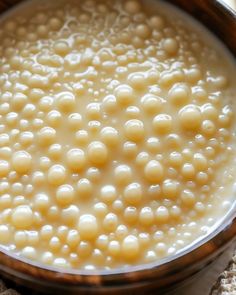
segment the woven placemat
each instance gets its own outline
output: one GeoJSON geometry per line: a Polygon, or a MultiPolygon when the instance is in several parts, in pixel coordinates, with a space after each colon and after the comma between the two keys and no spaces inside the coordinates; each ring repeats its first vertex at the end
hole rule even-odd
{"type": "Polygon", "coordinates": [[[228,267],[220,276],[217,282],[212,289],[211,295],[236,295],[236,255],[235,255],[230,263],[228,267]]]}

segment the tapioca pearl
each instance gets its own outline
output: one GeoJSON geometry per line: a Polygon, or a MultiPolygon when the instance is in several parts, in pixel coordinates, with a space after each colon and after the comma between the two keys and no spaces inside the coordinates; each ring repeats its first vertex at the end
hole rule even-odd
{"type": "Polygon", "coordinates": [[[166,114],[160,114],[156,116],[155,116],[152,122],[152,125],[155,132],[159,134],[166,134],[170,132],[172,128],[173,122],[172,117],[170,115],[166,114]]]}
{"type": "Polygon", "coordinates": [[[70,48],[67,42],[63,41],[56,41],[54,44],[53,48],[55,53],[61,56],[64,56],[69,53],[71,49],[70,48]]]}
{"type": "Polygon", "coordinates": [[[139,215],[139,221],[141,225],[145,226],[149,226],[153,224],[154,220],[154,214],[151,208],[149,207],[143,207],[140,212],[139,215]]]}
{"type": "Polygon", "coordinates": [[[57,164],[56,164],[49,168],[47,178],[48,176],[48,182],[53,185],[57,186],[63,184],[67,176],[67,171],[64,166],[57,164]]]}
{"type": "Polygon", "coordinates": [[[197,173],[196,178],[196,182],[201,185],[204,185],[208,183],[209,179],[209,177],[207,173],[205,172],[200,171],[200,172],[197,173]]]}
{"type": "Polygon", "coordinates": [[[181,109],[178,115],[178,117],[180,124],[182,128],[187,130],[194,131],[198,130],[201,125],[202,121],[202,117],[200,109],[195,105],[187,105],[181,109]]]}
{"type": "Polygon", "coordinates": [[[13,210],[11,217],[11,222],[14,227],[20,229],[25,229],[30,228],[33,223],[33,213],[30,207],[26,205],[20,205],[13,210]]]}
{"type": "Polygon", "coordinates": [[[131,40],[132,41],[132,45],[137,49],[139,48],[143,48],[144,46],[144,40],[141,38],[137,36],[133,36],[131,40]]]}
{"type": "Polygon", "coordinates": [[[132,88],[136,91],[142,90],[146,88],[147,84],[146,78],[143,73],[135,72],[137,73],[133,73],[128,76],[128,80],[127,80],[129,84],[132,88]]]}
{"type": "Polygon", "coordinates": [[[36,102],[40,101],[41,98],[45,95],[45,91],[41,89],[37,88],[34,88],[29,90],[29,95],[30,99],[34,102],[36,102]]]}
{"type": "Polygon", "coordinates": [[[42,263],[47,264],[45,265],[50,265],[52,264],[54,260],[54,256],[53,253],[49,252],[51,251],[45,251],[47,252],[43,252],[40,259],[42,263]]]}
{"type": "Polygon", "coordinates": [[[144,135],[145,129],[144,131],[144,126],[143,122],[137,119],[132,119],[126,122],[124,127],[125,129],[125,134],[128,139],[132,141],[137,142],[141,141],[144,137],[144,135]]]}
{"type": "Polygon", "coordinates": [[[166,256],[168,248],[167,247],[166,243],[160,242],[158,243],[157,243],[155,247],[155,251],[158,256],[158,257],[162,257],[166,256]]]}
{"type": "Polygon", "coordinates": [[[104,218],[102,224],[104,230],[108,232],[114,232],[116,229],[118,225],[118,218],[116,214],[112,213],[108,213],[104,218]]]}
{"type": "Polygon", "coordinates": [[[75,197],[75,191],[73,187],[70,185],[67,184],[59,186],[56,192],[56,199],[57,203],[61,206],[66,206],[72,203],[75,197]]]}
{"type": "MultiPolygon", "coordinates": [[[[116,96],[112,95],[108,95],[106,96],[105,96],[102,102],[101,107],[105,112],[110,114],[115,112],[117,109],[117,100],[116,96]]],[[[119,94],[119,89],[117,90],[118,92],[119,94]]],[[[120,95],[122,92],[121,90],[121,92],[120,95]]],[[[121,96],[122,98],[122,95],[121,96]]]]}
{"type": "Polygon", "coordinates": [[[148,263],[156,261],[157,257],[157,256],[155,252],[156,251],[150,250],[146,252],[144,258],[145,262],[148,263]]]}
{"type": "Polygon", "coordinates": [[[203,204],[205,203],[200,202],[196,202],[196,204],[194,206],[195,211],[200,215],[203,215],[205,213],[206,209],[205,205],[203,204]]]}
{"type": "MultiPolygon", "coordinates": [[[[146,77],[147,83],[152,84],[156,84],[158,81],[160,76],[160,72],[157,70],[151,69],[153,70],[151,70],[146,73],[146,77]]],[[[153,55],[155,55],[155,47],[150,46],[150,52],[153,52],[153,55]]],[[[156,88],[155,90],[159,92],[157,93],[160,93],[160,88],[156,88]]],[[[149,55],[149,53],[146,54],[149,55]]]]}
{"type": "Polygon", "coordinates": [[[28,239],[27,234],[25,230],[19,230],[14,233],[14,235],[13,240],[17,248],[22,248],[26,246],[28,242],[28,239]]]}
{"type": "Polygon", "coordinates": [[[202,132],[204,136],[208,136],[209,137],[214,135],[216,131],[216,127],[214,123],[212,121],[208,120],[204,120],[201,125],[201,132],[202,132]]]}
{"type": "Polygon", "coordinates": [[[0,198],[0,207],[2,210],[10,207],[12,203],[12,196],[9,196],[11,195],[4,193],[6,194],[1,195],[0,198]]]}
{"type": "Polygon", "coordinates": [[[168,97],[171,103],[176,106],[181,106],[187,103],[190,99],[190,94],[191,92],[189,86],[186,84],[181,83],[177,83],[170,89],[168,93],[168,97]]]}
{"type": "Polygon", "coordinates": [[[45,156],[39,158],[39,169],[43,170],[41,171],[46,171],[50,168],[51,164],[51,160],[47,157],[43,157],[45,156]]]}
{"type": "Polygon", "coordinates": [[[9,228],[7,225],[0,225],[0,242],[3,244],[5,244],[9,242],[11,236],[9,228]]]}
{"type": "Polygon", "coordinates": [[[92,164],[101,166],[105,164],[107,162],[108,154],[108,150],[105,144],[99,141],[94,141],[90,143],[87,150],[88,158],[92,164]]]}
{"type": "Polygon", "coordinates": [[[162,144],[161,146],[161,141],[156,137],[151,137],[147,139],[146,143],[146,147],[148,151],[149,152],[155,154],[159,152],[160,152],[161,148],[162,144]]]}
{"type": "Polygon", "coordinates": [[[5,224],[10,224],[11,222],[12,209],[8,208],[7,208],[3,210],[1,214],[1,222],[5,224]]]}
{"type": "Polygon", "coordinates": [[[93,120],[89,121],[87,126],[88,126],[87,128],[89,133],[92,134],[93,137],[94,135],[99,133],[101,129],[102,124],[101,123],[100,121],[96,120],[93,120]]]}
{"type": "Polygon", "coordinates": [[[69,92],[63,92],[59,94],[56,100],[56,104],[58,108],[61,112],[67,113],[73,111],[76,105],[75,97],[73,93],[69,92]]]}
{"type": "Polygon", "coordinates": [[[78,230],[81,237],[81,239],[89,240],[93,240],[97,237],[99,233],[99,229],[96,217],[93,215],[89,214],[85,214],[81,216],[80,216],[78,224],[78,230]]]}
{"type": "Polygon", "coordinates": [[[126,223],[129,223],[127,224],[131,225],[135,224],[138,220],[138,212],[136,208],[137,207],[128,206],[130,207],[127,207],[124,211],[123,217],[126,223]]]}
{"type": "Polygon", "coordinates": [[[214,157],[216,152],[214,148],[210,146],[207,146],[205,149],[205,153],[206,157],[211,158],[213,158],[214,157]]]}
{"type": "Polygon", "coordinates": [[[191,83],[193,84],[202,79],[202,74],[200,69],[196,68],[190,68],[192,69],[185,70],[185,75],[186,81],[191,83]]]}
{"type": "Polygon", "coordinates": [[[0,160],[0,177],[6,177],[8,174],[10,170],[10,166],[9,162],[4,160],[0,160]]]}
{"type": "Polygon", "coordinates": [[[187,189],[186,189],[181,192],[180,197],[182,201],[183,204],[188,207],[192,207],[196,202],[196,198],[195,194],[191,191],[187,189]]]}
{"type": "Polygon", "coordinates": [[[0,147],[3,147],[9,145],[10,141],[10,138],[8,134],[4,133],[3,133],[1,134],[0,135],[0,147]]]}
{"type": "Polygon", "coordinates": [[[175,133],[170,133],[172,134],[168,134],[165,138],[164,141],[167,147],[168,148],[173,150],[177,150],[181,147],[182,143],[181,136],[179,136],[179,135],[175,133]]]}
{"type": "Polygon", "coordinates": [[[181,219],[182,217],[182,212],[179,206],[175,205],[174,205],[170,207],[169,210],[169,211],[171,218],[177,219],[181,219]]]}
{"type": "Polygon", "coordinates": [[[207,169],[208,165],[208,161],[206,157],[201,153],[195,153],[193,157],[193,162],[195,169],[199,171],[203,171],[203,170],[207,169]]]}
{"type": "Polygon", "coordinates": [[[54,253],[60,252],[58,251],[61,249],[62,245],[60,240],[57,236],[53,236],[50,240],[48,246],[48,250],[49,250],[54,253]]]}
{"type": "Polygon", "coordinates": [[[101,130],[100,135],[101,139],[107,146],[111,146],[112,147],[117,145],[119,141],[119,134],[118,130],[112,127],[108,126],[106,127],[105,127],[101,130]]]}
{"type": "Polygon", "coordinates": [[[100,119],[101,115],[101,108],[99,103],[95,102],[91,103],[86,106],[86,111],[85,109],[86,115],[90,120],[96,120],[100,119]]]}
{"type": "Polygon", "coordinates": [[[102,187],[100,193],[100,197],[101,201],[107,204],[110,204],[114,202],[118,196],[117,193],[116,187],[112,185],[106,185],[102,187]]]}
{"type": "Polygon", "coordinates": [[[149,25],[154,29],[158,30],[162,30],[164,26],[164,21],[163,17],[156,15],[152,16],[149,20],[149,25]]]}
{"type": "Polygon", "coordinates": [[[44,184],[46,179],[44,173],[40,171],[37,171],[33,172],[31,179],[32,183],[35,187],[40,186],[44,184]]]}
{"type": "Polygon", "coordinates": [[[155,214],[155,220],[158,224],[161,223],[165,223],[169,220],[170,216],[168,208],[167,208],[164,206],[160,206],[156,209],[155,214]]]}
{"type": "Polygon", "coordinates": [[[3,103],[0,105],[0,114],[2,115],[6,115],[10,110],[10,104],[7,102],[3,103]]]}
{"type": "Polygon", "coordinates": [[[38,106],[39,110],[45,112],[49,112],[52,108],[54,101],[54,100],[52,97],[48,96],[43,96],[40,100],[38,104],[38,106]]]}
{"type": "Polygon", "coordinates": [[[109,242],[109,239],[107,235],[103,234],[102,234],[98,236],[95,242],[96,247],[101,250],[106,250],[108,246],[109,242]]]}
{"type": "Polygon", "coordinates": [[[39,231],[40,240],[41,239],[47,241],[48,241],[53,237],[54,233],[54,231],[55,231],[53,226],[48,224],[44,225],[43,225],[39,231]]]}
{"type": "Polygon", "coordinates": [[[57,257],[59,258],[55,258],[52,264],[54,267],[63,268],[68,268],[69,266],[69,265],[66,259],[61,257],[57,257]]]}
{"type": "Polygon", "coordinates": [[[126,225],[122,224],[121,224],[119,225],[118,225],[115,231],[115,235],[116,237],[119,241],[124,239],[128,234],[128,229],[126,225]]]}
{"type": "Polygon", "coordinates": [[[123,154],[127,157],[132,157],[132,158],[136,156],[138,151],[138,149],[137,144],[133,142],[128,141],[124,143],[123,146],[123,154]]]}
{"type": "Polygon", "coordinates": [[[130,205],[139,205],[143,197],[143,195],[142,186],[138,183],[131,183],[124,189],[123,196],[125,202],[130,205]]]}
{"type": "Polygon", "coordinates": [[[160,97],[153,94],[145,94],[141,99],[141,105],[144,110],[147,114],[156,114],[162,110],[166,102],[163,98],[160,97]]]}
{"type": "Polygon", "coordinates": [[[152,32],[151,28],[146,24],[139,24],[135,29],[135,34],[139,37],[143,39],[147,39],[149,36],[150,38],[150,36],[152,32]]]}
{"type": "Polygon", "coordinates": [[[90,180],[86,178],[81,178],[77,183],[76,187],[76,191],[79,199],[80,198],[85,200],[89,198],[90,198],[93,192],[93,186],[90,180]]]}
{"type": "Polygon", "coordinates": [[[133,175],[132,169],[127,165],[123,164],[118,166],[117,166],[114,171],[114,176],[115,180],[118,185],[125,185],[131,182],[133,175]]]}
{"type": "Polygon", "coordinates": [[[97,202],[99,203],[94,204],[93,209],[93,211],[96,217],[99,218],[104,218],[107,213],[108,215],[108,207],[105,203],[101,202],[97,202]]]}
{"type": "Polygon", "coordinates": [[[168,179],[164,181],[162,185],[162,191],[165,198],[171,199],[175,199],[177,197],[179,189],[180,184],[177,181],[168,179]]]}
{"type": "Polygon", "coordinates": [[[37,252],[35,248],[33,247],[27,246],[21,250],[21,255],[31,260],[35,260],[37,257],[37,252]]]}
{"type": "Polygon", "coordinates": [[[75,205],[71,205],[66,208],[62,209],[61,216],[62,219],[65,224],[70,225],[74,225],[78,220],[78,219],[80,212],[79,208],[75,205]]]}
{"type": "Polygon", "coordinates": [[[23,184],[19,182],[14,182],[16,183],[13,183],[11,187],[12,191],[13,194],[16,195],[22,195],[24,190],[24,186],[23,184]]]}
{"type": "Polygon", "coordinates": [[[122,241],[121,246],[121,252],[123,257],[127,260],[133,260],[137,258],[139,256],[140,252],[140,247],[139,242],[137,237],[133,235],[129,235],[122,241]]]}
{"type": "Polygon", "coordinates": [[[122,106],[126,106],[132,104],[134,100],[134,93],[133,88],[128,85],[124,84],[117,86],[114,92],[117,103],[121,105],[122,106]]]}
{"type": "Polygon", "coordinates": [[[135,160],[135,162],[138,166],[143,167],[147,164],[150,159],[150,155],[146,152],[140,152],[137,156],[135,160]]]}
{"type": "Polygon", "coordinates": [[[63,149],[61,145],[56,143],[54,144],[53,144],[49,147],[48,151],[48,155],[51,159],[56,160],[57,160],[62,157],[63,151],[63,149]]]}
{"type": "Polygon", "coordinates": [[[25,132],[21,132],[19,136],[19,142],[22,146],[27,147],[33,144],[34,140],[34,134],[32,132],[28,131],[23,131],[25,132]]]}
{"type": "Polygon", "coordinates": [[[172,38],[168,38],[163,41],[162,46],[164,50],[169,56],[173,56],[177,54],[179,50],[179,45],[176,39],[172,38]]]}
{"type": "Polygon", "coordinates": [[[34,247],[38,245],[39,241],[39,236],[38,231],[28,231],[28,238],[27,236],[28,241],[28,245],[30,246],[34,246],[34,247]]]}
{"type": "Polygon", "coordinates": [[[13,154],[11,163],[13,168],[16,172],[20,174],[24,174],[30,171],[32,166],[32,157],[28,152],[24,151],[18,151],[13,154]]]}
{"type": "Polygon", "coordinates": [[[46,117],[46,121],[48,124],[49,125],[54,128],[59,127],[59,125],[60,125],[62,121],[62,117],[61,113],[55,110],[53,110],[49,112],[46,117]]]}
{"type": "Polygon", "coordinates": [[[39,142],[42,146],[48,146],[54,142],[56,138],[56,130],[54,128],[50,127],[46,126],[48,127],[44,127],[39,130],[37,135],[39,142]]]}
{"type": "Polygon", "coordinates": [[[136,13],[140,12],[141,8],[140,2],[139,4],[138,1],[132,0],[128,0],[130,1],[125,2],[124,7],[125,11],[130,14],[138,14],[136,13]]]}
{"type": "Polygon", "coordinates": [[[87,131],[85,130],[80,130],[78,131],[77,131],[75,135],[75,139],[76,143],[83,146],[87,144],[89,140],[89,136],[87,131]]]}
{"type": "Polygon", "coordinates": [[[78,247],[80,240],[80,236],[78,231],[74,229],[70,229],[68,233],[66,238],[66,242],[68,246],[72,249],[74,249],[78,247]]]}
{"type": "Polygon", "coordinates": [[[98,183],[101,179],[102,174],[102,170],[97,167],[91,167],[86,171],[85,176],[86,178],[93,183],[98,183]]]}
{"type": "Polygon", "coordinates": [[[122,201],[123,200],[117,199],[112,203],[112,209],[115,213],[120,214],[122,213],[124,209],[124,205],[122,201]]]}
{"type": "Polygon", "coordinates": [[[48,195],[44,193],[39,193],[35,195],[33,205],[36,209],[43,212],[47,210],[48,210],[49,206],[50,208],[50,203],[51,203],[48,195]]]}
{"type": "Polygon", "coordinates": [[[68,151],[66,155],[67,163],[68,167],[73,171],[75,172],[79,172],[85,168],[86,164],[86,156],[83,150],[81,149],[79,149],[75,148],[77,149],[72,149],[68,151]]]}
{"type": "Polygon", "coordinates": [[[13,112],[9,112],[6,116],[5,118],[6,124],[11,127],[17,126],[16,125],[18,121],[19,117],[19,115],[17,113],[13,112]]]}
{"type": "Polygon", "coordinates": [[[53,17],[49,19],[48,24],[50,28],[50,29],[55,30],[56,30],[56,31],[60,29],[62,25],[62,23],[60,19],[56,17],[53,17]]]}
{"type": "Polygon", "coordinates": [[[59,225],[56,231],[56,235],[60,240],[63,243],[65,243],[67,235],[69,231],[69,228],[68,227],[64,225],[60,225],[60,227],[59,225]]]}
{"type": "Polygon", "coordinates": [[[89,241],[82,241],[79,244],[78,248],[77,246],[77,252],[80,258],[81,257],[83,259],[89,258],[92,253],[93,248],[89,241]]]}
{"type": "Polygon", "coordinates": [[[125,113],[127,117],[132,119],[136,119],[140,117],[140,109],[136,106],[128,106],[125,111],[125,113]]]}
{"type": "Polygon", "coordinates": [[[197,87],[192,87],[192,95],[193,99],[195,99],[200,102],[203,102],[207,100],[208,98],[208,94],[206,90],[200,86],[195,86],[197,87]]]}
{"type": "Polygon", "coordinates": [[[21,195],[18,195],[14,197],[12,203],[13,207],[16,207],[21,205],[25,205],[27,203],[25,197],[21,195]]]}
{"type": "Polygon", "coordinates": [[[121,250],[121,246],[119,242],[120,241],[113,240],[109,242],[108,247],[108,251],[109,255],[114,256],[112,257],[116,257],[120,255],[121,250]]]}
{"type": "Polygon", "coordinates": [[[164,176],[164,169],[162,165],[159,161],[154,160],[150,160],[145,166],[144,171],[145,179],[151,183],[157,183],[161,182],[164,176]]]}
{"type": "Polygon", "coordinates": [[[15,93],[12,98],[11,101],[11,105],[14,110],[18,111],[22,109],[25,105],[27,103],[28,99],[26,95],[22,93],[15,93]]]}
{"type": "Polygon", "coordinates": [[[204,104],[201,108],[202,115],[204,119],[215,121],[217,120],[219,116],[219,112],[215,106],[214,107],[211,103],[208,103],[204,104]]]}
{"type": "Polygon", "coordinates": [[[68,119],[68,124],[71,129],[73,130],[80,129],[82,125],[82,118],[81,114],[77,113],[73,113],[69,115],[67,121],[68,119]]]}

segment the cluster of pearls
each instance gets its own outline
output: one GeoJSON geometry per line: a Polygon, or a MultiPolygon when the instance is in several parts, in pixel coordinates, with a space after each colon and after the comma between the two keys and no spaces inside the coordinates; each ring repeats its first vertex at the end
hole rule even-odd
{"type": "MultiPolygon", "coordinates": [[[[232,154],[231,144],[232,140],[231,129],[233,118],[231,106],[221,99],[229,83],[227,76],[215,74],[214,69],[204,70],[210,48],[197,35],[184,29],[183,23],[179,20],[173,22],[161,6],[157,13],[149,13],[139,0],[115,1],[111,6],[110,1],[82,0],[79,8],[71,1],[49,4],[49,7],[36,5],[31,16],[22,12],[20,16],[6,18],[0,29],[0,243],[22,256],[53,266],[91,269],[98,268],[112,268],[125,264],[134,264],[152,261],[174,253],[190,243],[204,232],[202,225],[211,225],[215,218],[210,215],[214,207],[214,194],[217,190],[216,171],[232,154]]],[[[212,60],[216,59],[215,51],[211,50],[212,60]]]]}

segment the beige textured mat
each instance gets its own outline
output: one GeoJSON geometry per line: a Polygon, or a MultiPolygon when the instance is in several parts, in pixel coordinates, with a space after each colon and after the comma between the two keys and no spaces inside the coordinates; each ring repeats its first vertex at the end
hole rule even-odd
{"type": "Polygon", "coordinates": [[[230,263],[228,268],[222,273],[217,282],[215,286],[213,287],[211,295],[236,295],[236,254],[230,263]]]}

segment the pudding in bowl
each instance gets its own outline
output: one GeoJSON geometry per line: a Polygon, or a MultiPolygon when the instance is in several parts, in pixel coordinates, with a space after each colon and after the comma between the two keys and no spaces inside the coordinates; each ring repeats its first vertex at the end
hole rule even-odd
{"type": "Polygon", "coordinates": [[[132,267],[162,261],[163,258],[178,255],[212,233],[223,221],[234,204],[235,192],[235,142],[234,99],[236,87],[234,81],[236,70],[235,61],[226,48],[203,27],[175,8],[161,1],[90,1],[43,1],[26,2],[2,18],[0,32],[0,112],[1,118],[0,133],[0,244],[2,250],[24,261],[66,272],[79,270],[90,272],[128,270],[132,267]]]}

